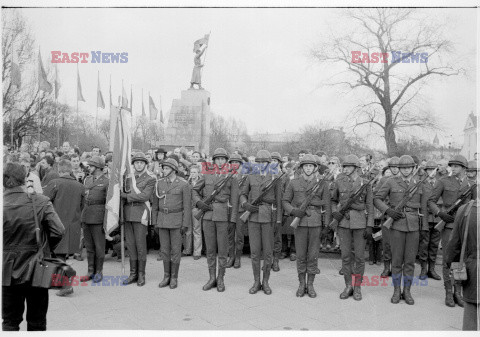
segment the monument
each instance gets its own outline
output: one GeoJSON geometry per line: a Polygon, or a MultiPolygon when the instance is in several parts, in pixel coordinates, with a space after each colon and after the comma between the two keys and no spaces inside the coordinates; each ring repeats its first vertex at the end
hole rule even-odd
{"type": "Polygon", "coordinates": [[[201,56],[206,54],[205,52],[208,46],[209,33],[203,38],[195,41],[194,46],[195,57],[194,58],[194,67],[190,84],[190,89],[181,91],[181,98],[173,100],[165,133],[165,146],[169,149],[183,146],[187,148],[209,153],[210,125],[210,93],[202,88],[201,83],[201,71],[204,65],[205,57],[202,65],[201,56]],[[194,84],[198,85],[198,89],[194,89],[194,84]]]}

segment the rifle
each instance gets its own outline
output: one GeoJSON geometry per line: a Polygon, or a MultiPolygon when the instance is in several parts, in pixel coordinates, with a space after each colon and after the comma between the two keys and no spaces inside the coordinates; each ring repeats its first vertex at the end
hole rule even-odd
{"type": "Polygon", "coordinates": [[[248,176],[246,173],[238,182],[238,186],[241,187],[243,183],[244,183],[248,176]]]}
{"type": "MultiPolygon", "coordinates": [[[[318,190],[320,186],[325,180],[330,179],[330,178],[333,174],[333,172],[328,172],[323,178],[315,183],[306,199],[303,202],[300,207],[301,211],[306,211],[312,200],[318,190]]],[[[301,218],[295,217],[290,226],[295,229],[297,228],[301,220],[301,218]]]]}
{"type": "MultiPolygon", "coordinates": [[[[263,199],[275,184],[285,175],[285,174],[284,170],[280,175],[278,175],[270,182],[267,185],[263,187],[259,196],[254,200],[253,199],[252,205],[257,206],[263,201],[263,199]]],[[[247,210],[240,217],[240,218],[245,224],[251,214],[251,212],[247,210]]],[[[294,166],[293,171],[295,168],[294,166]]]]}
{"type": "MultiPolygon", "coordinates": [[[[205,204],[209,205],[213,202],[215,198],[220,192],[223,188],[228,182],[228,181],[232,179],[234,174],[236,172],[234,168],[230,168],[230,169],[226,177],[215,185],[214,189],[210,195],[202,200],[205,204]]],[[[201,209],[197,209],[197,210],[193,212],[193,216],[198,220],[200,220],[204,214],[206,212],[201,209]]]]}
{"type": "MultiPolygon", "coordinates": [[[[345,204],[338,212],[342,214],[343,217],[350,209],[353,204],[357,199],[365,190],[369,184],[373,183],[374,180],[377,179],[377,176],[373,176],[367,183],[361,185],[349,198],[345,204]]],[[[338,221],[334,218],[329,225],[330,228],[335,231],[338,225],[338,221]]],[[[371,174],[374,168],[373,166],[367,173],[369,175],[371,174]]]]}
{"type": "MultiPolygon", "coordinates": [[[[457,211],[467,200],[471,195],[473,191],[477,184],[475,183],[468,189],[464,192],[462,194],[456,201],[454,204],[447,209],[446,213],[453,216],[457,211]]],[[[439,231],[443,230],[446,224],[442,219],[434,228],[439,231]]]]}
{"type": "MultiPolygon", "coordinates": [[[[433,177],[436,173],[437,169],[436,169],[429,175],[425,174],[425,176],[421,179],[414,185],[412,186],[406,191],[404,196],[399,204],[395,207],[394,211],[399,211],[404,208],[407,202],[411,199],[418,188],[428,177],[433,177]]],[[[389,230],[393,222],[393,218],[389,217],[388,218],[383,225],[384,226],[389,230]]],[[[418,172],[419,168],[418,168],[413,172],[412,176],[413,176],[418,172]]]]}

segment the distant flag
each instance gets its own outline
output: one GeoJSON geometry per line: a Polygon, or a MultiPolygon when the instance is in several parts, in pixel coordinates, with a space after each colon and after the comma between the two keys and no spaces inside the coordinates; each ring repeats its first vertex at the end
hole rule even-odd
{"type": "Polygon", "coordinates": [[[105,109],[105,105],[103,97],[100,86],[99,75],[99,71],[98,73],[97,90],[97,107],[104,109],[105,109]]]}
{"type": "Polygon", "coordinates": [[[208,47],[209,35],[211,34],[205,34],[204,38],[199,39],[194,42],[194,45],[193,52],[195,52],[203,46],[201,45],[207,45],[208,47]]]}
{"type": "Polygon", "coordinates": [[[38,57],[38,70],[39,74],[38,76],[39,86],[39,90],[41,90],[45,92],[50,93],[52,92],[52,86],[47,80],[46,72],[45,72],[41,58],[40,48],[39,50],[38,57]]]}
{"type": "Polygon", "coordinates": [[[59,81],[58,78],[58,73],[57,64],[55,64],[55,82],[54,80],[55,88],[55,99],[58,99],[59,91],[61,86],[59,81]]]}
{"type": "Polygon", "coordinates": [[[77,101],[81,101],[85,102],[85,100],[82,93],[82,90],[80,78],[78,67],[78,63],[77,65],[77,101]]]}
{"type": "Polygon", "coordinates": [[[17,89],[21,87],[21,76],[20,69],[18,65],[12,61],[11,70],[11,85],[15,85],[17,88],[17,89]]]}
{"type": "Polygon", "coordinates": [[[150,119],[151,121],[156,120],[158,112],[157,108],[156,108],[152,98],[151,97],[149,93],[149,107],[150,119]]]}
{"type": "Polygon", "coordinates": [[[123,84],[123,80],[122,82],[122,93],[121,104],[122,108],[128,108],[128,102],[127,95],[124,88],[123,84]]]}
{"type": "Polygon", "coordinates": [[[146,115],[144,107],[143,96],[143,88],[142,91],[142,117],[145,117],[146,115]]]}

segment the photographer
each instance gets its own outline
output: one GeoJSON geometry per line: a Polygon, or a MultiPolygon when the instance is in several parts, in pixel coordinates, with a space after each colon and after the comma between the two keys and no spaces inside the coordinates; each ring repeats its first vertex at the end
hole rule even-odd
{"type": "MultiPolygon", "coordinates": [[[[48,307],[48,289],[31,287],[32,268],[38,252],[36,237],[36,227],[32,201],[35,202],[36,211],[39,220],[40,236],[43,241],[48,240],[47,250],[53,250],[58,245],[65,231],[64,227],[48,198],[41,195],[30,195],[26,193],[25,177],[26,173],[24,167],[17,163],[9,163],[4,167],[3,176],[4,195],[3,200],[3,241],[2,316],[3,320],[2,327],[3,331],[18,331],[22,321],[26,300],[27,304],[27,331],[46,331],[46,318],[48,307]]],[[[50,256],[49,251],[44,251],[45,256],[50,256]]]]}

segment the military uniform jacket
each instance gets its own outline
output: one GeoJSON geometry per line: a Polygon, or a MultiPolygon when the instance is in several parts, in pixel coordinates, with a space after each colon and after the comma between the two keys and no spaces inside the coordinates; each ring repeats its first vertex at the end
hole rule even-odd
{"type": "MultiPolygon", "coordinates": [[[[325,210],[325,215],[324,219],[327,224],[329,224],[331,220],[331,200],[328,182],[324,181],[319,188],[314,196],[310,205],[307,209],[311,212],[311,216],[306,216],[301,219],[299,226],[314,227],[322,226],[322,219],[321,210],[325,210]]],[[[298,178],[295,178],[288,184],[282,199],[283,201],[283,206],[288,215],[294,208],[299,208],[313,187],[319,179],[315,178],[308,182],[303,175],[298,178]]]]}
{"type": "Polygon", "coordinates": [[[191,188],[188,182],[178,176],[171,182],[170,177],[159,179],[156,184],[155,191],[152,195],[152,222],[155,226],[160,228],[175,229],[183,227],[191,228],[192,224],[191,188]]]}
{"type": "MultiPolygon", "coordinates": [[[[471,185],[466,176],[460,184],[460,180],[453,176],[445,176],[438,180],[438,184],[434,188],[428,200],[428,206],[430,210],[434,215],[441,211],[446,211],[449,207],[453,205],[461,195],[463,193],[470,188],[471,185]],[[437,206],[437,202],[441,196],[443,202],[443,206],[439,207],[437,206]]],[[[446,224],[446,228],[453,228],[453,223],[446,224]]],[[[465,202],[467,202],[471,199],[469,199],[465,202]]]]}
{"type": "MultiPolygon", "coordinates": [[[[349,210],[339,224],[340,227],[350,229],[363,229],[367,227],[373,227],[374,223],[374,217],[373,194],[371,185],[369,184],[359,197],[356,200],[352,205],[349,210]]],[[[332,199],[339,202],[338,209],[344,206],[352,195],[364,184],[368,182],[367,180],[361,177],[357,176],[355,180],[346,175],[341,175],[334,184],[332,199]]]]}
{"type": "MultiPolygon", "coordinates": [[[[238,215],[239,188],[237,179],[234,177],[227,182],[227,183],[216,197],[214,201],[211,205],[214,210],[205,212],[203,219],[208,220],[222,222],[227,222],[229,221],[235,223],[238,215]]],[[[196,184],[193,188],[192,196],[195,204],[199,201],[211,195],[215,188],[215,185],[218,184],[228,176],[225,174],[205,174],[196,184]]]]}
{"type": "Polygon", "coordinates": [[[104,220],[106,199],[109,181],[105,174],[102,174],[95,179],[92,175],[85,178],[86,199],[81,218],[81,222],[88,224],[103,224],[104,220]]]}
{"type": "Polygon", "coordinates": [[[156,177],[146,169],[144,172],[137,176],[137,172],[135,172],[136,184],[137,188],[139,189],[140,193],[136,194],[132,187],[130,193],[126,193],[126,198],[124,210],[124,220],[132,222],[141,222],[145,211],[150,212],[146,206],[145,202],[149,202],[155,187],[156,177]]]}
{"type": "MultiPolygon", "coordinates": [[[[430,180],[428,177],[424,182],[424,187],[426,192],[428,196],[429,199],[432,194],[434,189],[438,184],[440,180],[437,178],[432,179],[434,180],[430,180]]],[[[437,223],[442,220],[439,217],[435,216],[429,206],[428,211],[428,223],[433,222],[437,223]]],[[[441,197],[436,203],[437,207],[442,207],[441,197]]]]}
{"type": "MultiPolygon", "coordinates": [[[[428,229],[428,219],[427,215],[428,210],[427,205],[428,196],[424,190],[424,186],[422,183],[417,189],[415,193],[407,203],[404,209],[399,211],[405,214],[405,217],[397,221],[394,221],[391,228],[399,231],[408,232],[428,229]],[[419,218],[420,214],[424,215],[421,218],[422,223],[420,223],[419,218]]],[[[417,179],[411,178],[409,185],[401,177],[397,176],[386,180],[383,184],[376,192],[374,196],[374,206],[384,213],[389,208],[394,208],[400,203],[409,187],[417,183],[417,179]]]]}
{"type": "MultiPolygon", "coordinates": [[[[246,179],[248,178],[248,174],[243,174],[239,173],[234,177],[237,179],[239,186],[239,194],[246,183],[246,179]]],[[[243,214],[245,211],[241,204],[242,204],[239,197],[238,213],[243,214]]]]}
{"type": "MultiPolygon", "coordinates": [[[[249,221],[261,223],[267,223],[276,222],[281,223],[282,219],[282,191],[281,180],[277,180],[275,184],[267,193],[263,198],[262,202],[258,205],[260,211],[250,214],[249,221]]],[[[262,189],[266,187],[277,176],[273,174],[257,174],[253,175],[249,175],[242,187],[240,199],[240,203],[248,202],[251,203],[262,193],[262,189]]]]}
{"type": "Polygon", "coordinates": [[[285,192],[287,187],[289,184],[295,177],[294,175],[291,176],[285,175],[282,178],[281,184],[282,186],[282,204],[283,214],[287,216],[291,215],[290,214],[283,206],[283,196],[285,192]]]}

